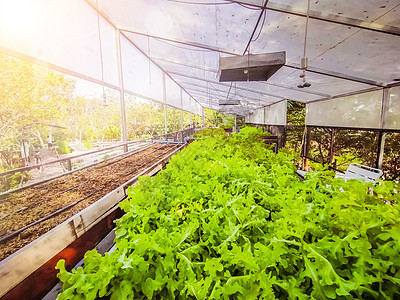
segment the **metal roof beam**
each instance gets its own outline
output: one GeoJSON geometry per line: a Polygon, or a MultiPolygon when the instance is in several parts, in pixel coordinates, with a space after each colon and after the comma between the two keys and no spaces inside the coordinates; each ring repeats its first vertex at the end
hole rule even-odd
{"type": "MultiPolygon", "coordinates": [[[[218,85],[229,87],[232,85],[228,84],[225,84],[207,79],[189,75],[176,72],[167,72],[170,74],[185,77],[193,79],[207,82],[218,85]]],[[[244,90],[245,91],[257,93],[270,96],[276,98],[282,99],[285,98],[279,95],[267,92],[263,92],[258,90],[249,89],[251,88],[236,87],[236,89],[244,90]]]]}
{"type": "MultiPolygon", "coordinates": [[[[96,4],[89,0],[82,0],[90,7],[100,16],[116,30],[120,31],[122,36],[124,37],[137,49],[146,57],[153,63],[164,73],[179,86],[181,87],[181,89],[187,93],[184,89],[184,88],[179,85],[161,66],[150,57],[139,47],[121,30],[116,26],[113,22],[104,12],[100,10],[96,4]]],[[[197,102],[197,100],[192,97],[195,102],[197,102]]]]}
{"type": "MultiPolygon", "coordinates": [[[[234,94],[233,93],[232,98],[239,100],[243,99],[241,98],[245,97],[244,101],[245,100],[247,99],[250,100],[262,102],[265,102],[265,99],[260,98],[262,99],[251,97],[249,97],[241,95],[234,94]],[[237,96],[239,97],[234,97],[237,96]]],[[[198,91],[206,94],[206,96],[208,92],[203,90],[205,89],[203,88],[205,87],[190,83],[182,82],[182,84],[186,86],[186,89],[190,90],[194,90],[190,87],[187,87],[187,85],[203,89],[200,91],[199,89],[198,91]]],[[[215,88],[210,88],[211,92],[213,91],[218,93],[219,95],[224,96],[219,93],[219,92],[226,93],[226,91],[217,89],[215,88]]],[[[278,101],[281,101],[281,97],[280,100],[278,101]]],[[[225,100],[227,99],[222,99],[225,100]]]]}
{"type": "MultiPolygon", "coordinates": [[[[280,100],[272,103],[270,102],[265,102],[261,100],[257,100],[259,99],[253,101],[246,99],[242,99],[234,98],[234,100],[238,100],[252,106],[261,107],[263,107],[268,106],[282,101],[284,100],[280,100]],[[253,102],[255,101],[259,103],[257,103],[253,102]]],[[[204,93],[203,92],[196,89],[190,88],[188,89],[192,91],[192,93],[198,97],[201,97],[198,99],[203,99],[204,101],[204,103],[215,103],[215,101],[210,101],[210,98],[209,100],[208,95],[204,95],[204,93]]],[[[220,98],[216,97],[213,99],[225,101],[227,99],[224,97],[220,98]]],[[[245,108],[247,106],[241,105],[237,105],[237,107],[241,107],[245,108]]]]}
{"type": "MultiPolygon", "coordinates": [[[[185,67],[188,67],[205,71],[216,73],[219,71],[211,68],[203,67],[195,65],[178,62],[169,60],[167,60],[153,56],[150,57],[154,59],[157,61],[174,64],[185,67]]],[[[282,85],[282,84],[271,83],[267,82],[259,82],[264,85],[269,86],[273,86],[282,88],[297,91],[295,92],[301,93],[319,96],[326,97],[330,97],[330,95],[318,92],[312,91],[308,91],[300,90],[297,88],[282,85]]]]}
{"type": "MultiPolygon", "coordinates": [[[[237,100],[248,103],[256,105],[266,105],[271,104],[271,102],[267,102],[264,100],[260,99],[252,98],[241,96],[234,96],[229,98],[231,99],[229,100],[237,100]]],[[[199,93],[208,99],[208,95],[201,91],[192,87],[187,87],[188,90],[192,92],[196,92],[199,93]]],[[[213,97],[212,95],[212,99],[220,100],[224,100],[225,101],[226,99],[227,98],[222,95],[218,96],[220,97],[214,95],[213,97]]]]}
{"type": "MultiPolygon", "coordinates": [[[[346,80],[377,86],[382,87],[386,87],[386,84],[377,82],[375,81],[357,77],[335,72],[332,71],[315,68],[309,66],[307,71],[320,74],[334,77],[346,80]]],[[[168,41],[186,45],[214,51],[232,55],[239,56],[240,54],[224,49],[203,44],[195,43],[188,41],[177,40],[173,39],[169,39],[162,37],[158,37],[146,34],[147,33],[142,33],[132,32],[137,34],[141,34],[145,36],[155,37],[155,38],[168,41]]],[[[285,66],[297,69],[300,69],[300,65],[294,63],[286,62],[285,66]]],[[[323,95],[315,94],[321,96],[325,97],[328,95],[323,95]]],[[[122,28],[121,31],[125,31],[122,28]]]]}
{"type": "MultiPolygon", "coordinates": [[[[160,36],[150,34],[146,32],[143,32],[126,28],[119,28],[120,32],[130,33],[144,36],[164,41],[176,43],[184,45],[203,49],[211,51],[223,53],[233,55],[240,55],[240,53],[233,51],[213,46],[199,43],[180,39],[162,37],[160,36]]],[[[186,49],[189,50],[190,52],[190,49],[186,49]]]]}
{"type": "Polygon", "coordinates": [[[206,67],[204,67],[196,65],[188,64],[180,62],[168,60],[161,58],[153,56],[151,56],[151,58],[161,62],[169,63],[181,66],[188,67],[205,71],[216,73],[218,73],[218,70],[206,67]]]}
{"type": "Polygon", "coordinates": [[[376,87],[373,87],[369,88],[353,92],[343,93],[344,94],[339,94],[335,96],[327,98],[324,98],[307,102],[306,104],[318,102],[324,101],[331,100],[339,98],[346,97],[350,96],[357,95],[373,91],[381,90],[384,88],[376,87]]]}
{"type": "MultiPolygon", "coordinates": [[[[394,35],[396,36],[400,36],[400,28],[398,27],[386,25],[382,25],[371,22],[366,21],[327,13],[313,10],[310,10],[309,14],[309,18],[312,19],[333,23],[341,25],[349,26],[381,33],[394,35]]],[[[307,17],[307,13],[295,10],[294,8],[288,5],[285,5],[272,2],[268,2],[268,3],[265,9],[282,13],[294,15],[302,17],[307,17]]],[[[249,6],[256,7],[262,9],[264,5],[256,4],[251,1],[235,1],[223,0],[239,4],[244,4],[249,6]]]]}
{"type": "MultiPolygon", "coordinates": [[[[381,87],[386,87],[386,84],[367,79],[357,77],[345,74],[332,71],[328,70],[321,69],[309,66],[305,71],[328,76],[329,76],[345,80],[348,80],[360,83],[381,87]]],[[[288,67],[296,69],[301,70],[301,68],[299,64],[294,63],[290,62],[286,62],[285,66],[288,67]]]]}

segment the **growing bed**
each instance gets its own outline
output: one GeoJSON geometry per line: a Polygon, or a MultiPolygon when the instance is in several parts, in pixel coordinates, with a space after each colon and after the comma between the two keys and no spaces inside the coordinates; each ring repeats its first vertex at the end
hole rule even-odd
{"type": "Polygon", "coordinates": [[[115,251],[102,256],[94,250],[86,253],[84,266],[72,271],[66,270],[62,260],[58,263],[59,277],[64,284],[64,292],[59,295],[59,299],[92,299],[109,295],[111,299],[351,299],[395,299],[400,293],[399,223],[400,219],[398,185],[393,182],[366,183],[355,180],[345,181],[333,178],[332,172],[321,170],[307,175],[305,182],[300,182],[295,173],[290,154],[281,151],[276,155],[256,137],[258,133],[256,129],[246,129],[230,138],[222,136],[199,139],[173,158],[168,167],[154,178],[141,178],[140,184],[128,191],[129,199],[120,204],[125,213],[117,222],[115,251]],[[383,204],[388,199],[392,205],[383,204]],[[374,194],[367,192],[373,187],[374,194]]]}

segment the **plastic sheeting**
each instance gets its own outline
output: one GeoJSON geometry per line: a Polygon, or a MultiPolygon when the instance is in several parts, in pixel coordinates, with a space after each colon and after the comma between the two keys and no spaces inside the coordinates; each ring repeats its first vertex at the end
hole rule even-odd
{"type": "Polygon", "coordinates": [[[267,125],[286,125],[286,123],[287,101],[281,101],[281,102],[267,106],[263,108],[254,110],[253,113],[245,117],[245,122],[247,123],[267,125]]]}
{"type": "Polygon", "coordinates": [[[373,91],[360,94],[307,104],[306,121],[307,126],[308,125],[342,127],[361,128],[388,129],[400,130],[400,87],[395,87],[387,90],[387,94],[386,99],[384,90],[373,91]]]}
{"type": "MultiPolygon", "coordinates": [[[[39,0],[34,2],[26,0],[18,0],[12,1],[0,0],[0,47],[12,53],[16,53],[25,58],[31,58],[34,63],[36,59],[49,64],[57,70],[64,71],[84,79],[98,83],[104,83],[115,88],[119,88],[117,49],[115,28],[100,16],[87,4],[81,0],[73,0],[53,1],[39,0]]],[[[125,38],[121,36],[121,50],[124,87],[126,92],[159,102],[163,102],[163,91],[162,70],[142,53],[125,38]]],[[[182,108],[181,99],[181,88],[167,76],[167,104],[177,108],[182,108]]],[[[185,108],[196,114],[199,110],[193,98],[187,97],[193,103],[185,108]]]]}
{"type": "Polygon", "coordinates": [[[162,72],[153,64],[145,59],[142,53],[128,41],[124,38],[121,38],[121,43],[122,65],[124,85],[125,90],[140,94],[142,96],[161,102],[163,102],[163,85],[162,72]]]}
{"type": "Polygon", "coordinates": [[[264,123],[270,125],[286,125],[287,104],[287,101],[281,101],[281,102],[265,107],[264,111],[265,111],[264,119],[264,123]]]}
{"type": "Polygon", "coordinates": [[[381,128],[381,111],[382,91],[373,91],[371,92],[329,100],[306,104],[306,124],[311,125],[328,126],[366,128],[381,128]]]}
{"type": "Polygon", "coordinates": [[[388,94],[387,102],[386,107],[386,111],[384,115],[385,117],[383,127],[386,129],[395,129],[399,130],[400,128],[400,86],[398,87],[390,88],[388,94]]]}
{"type": "MultiPolygon", "coordinates": [[[[25,0],[2,0],[0,4],[0,46],[13,50],[18,52],[99,80],[102,79],[100,50],[99,43],[99,33],[96,13],[83,0],[54,1],[39,0],[35,1],[25,0]]],[[[106,50],[104,54],[108,54],[109,30],[103,27],[102,41],[106,50]]],[[[115,83],[119,79],[107,77],[108,82],[115,83]]],[[[111,67],[113,62],[109,62],[106,67],[111,67]]],[[[112,60],[114,56],[109,56],[107,60],[112,60]]],[[[117,74],[115,70],[109,74],[117,74]]],[[[115,48],[115,39],[113,44],[115,48]]]]}
{"type": "MultiPolygon", "coordinates": [[[[243,116],[267,105],[289,99],[307,103],[328,98],[334,99],[321,105],[309,104],[323,120],[309,119],[315,123],[339,123],[322,114],[330,112],[329,104],[344,112],[359,112],[362,116],[349,116],[343,119],[341,126],[365,125],[378,126],[375,119],[363,122],[369,112],[353,102],[342,101],[344,94],[360,93],[359,101],[372,108],[377,103],[369,103],[363,96],[364,92],[375,87],[385,87],[399,80],[400,76],[398,65],[400,17],[397,0],[364,1],[360,10],[360,0],[336,1],[312,1],[309,21],[306,52],[309,62],[306,79],[312,86],[303,89],[297,87],[301,82],[299,66],[304,44],[307,0],[278,0],[268,1],[266,14],[260,19],[259,27],[254,28],[265,0],[228,1],[208,0],[177,1],[157,0],[152,1],[100,0],[87,0],[94,4],[98,3],[99,8],[109,19],[130,41],[123,41],[123,56],[125,86],[128,91],[156,101],[163,101],[160,74],[165,70],[183,89],[183,106],[193,112],[197,110],[194,99],[206,107],[243,116]],[[253,54],[280,51],[286,51],[287,64],[266,82],[242,82],[236,84],[235,89],[218,82],[218,58],[233,55],[243,55],[253,32],[255,33],[248,49],[253,54]],[[240,101],[241,105],[233,107],[222,107],[218,105],[220,99],[240,101]],[[144,53],[133,49],[131,42],[136,44],[144,53]],[[150,57],[155,63],[149,62],[146,56],[150,57]]],[[[118,87],[118,73],[115,44],[115,29],[96,13],[84,0],[35,1],[23,0],[0,0],[0,49],[8,49],[41,60],[82,75],[92,81],[103,82],[113,87],[118,87]]],[[[397,128],[398,104],[396,91],[388,101],[391,107],[386,113],[384,127],[397,128]]],[[[170,106],[180,107],[177,89],[172,82],[167,89],[167,101],[170,106]]]]}
{"type": "MultiPolygon", "coordinates": [[[[247,45],[242,41],[247,41],[249,38],[257,20],[260,10],[246,9],[236,4],[228,2],[222,5],[206,5],[185,3],[185,1],[179,2],[161,0],[143,1],[109,0],[99,0],[99,7],[119,26],[145,33],[150,33],[154,35],[166,37],[172,39],[181,39],[195,43],[210,43],[216,47],[223,48],[241,55],[247,45]]],[[[199,1],[199,3],[207,2],[211,3],[215,1],[199,1]]]]}

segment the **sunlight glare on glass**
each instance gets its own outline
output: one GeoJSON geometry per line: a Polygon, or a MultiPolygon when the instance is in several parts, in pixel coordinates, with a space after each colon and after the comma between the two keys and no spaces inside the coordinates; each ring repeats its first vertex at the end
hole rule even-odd
{"type": "Polygon", "coordinates": [[[13,0],[0,0],[0,27],[2,31],[6,30],[13,35],[21,38],[28,37],[35,29],[40,18],[38,6],[35,5],[35,1],[13,0]]]}

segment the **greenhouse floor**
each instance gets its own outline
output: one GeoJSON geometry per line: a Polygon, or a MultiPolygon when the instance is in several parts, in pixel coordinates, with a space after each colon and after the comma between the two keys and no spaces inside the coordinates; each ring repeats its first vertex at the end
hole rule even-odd
{"type": "Polygon", "coordinates": [[[1,222],[0,233],[0,240],[2,244],[0,252],[0,260],[2,260],[42,235],[96,201],[145,169],[162,156],[174,150],[178,145],[162,144],[156,144],[122,159],[116,159],[101,163],[93,167],[81,170],[65,176],[48,181],[42,184],[8,196],[0,201],[0,218],[1,222]],[[15,235],[6,240],[3,238],[11,234],[15,235]]]}

